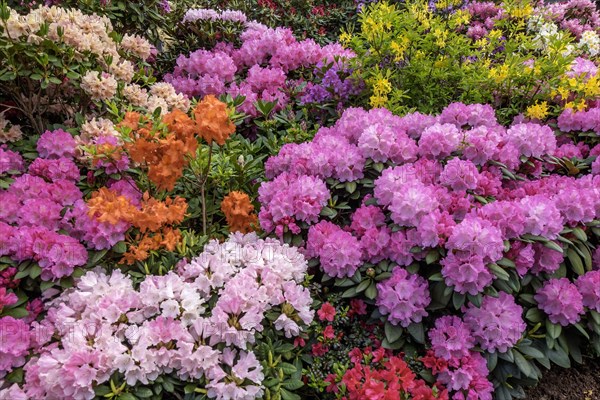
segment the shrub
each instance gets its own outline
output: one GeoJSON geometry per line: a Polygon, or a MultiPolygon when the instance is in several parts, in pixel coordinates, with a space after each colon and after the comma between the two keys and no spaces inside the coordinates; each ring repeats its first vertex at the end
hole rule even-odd
{"type": "Polygon", "coordinates": [[[340,35],[341,41],[356,53],[356,74],[363,78],[368,86],[365,101],[373,107],[386,107],[399,115],[414,110],[426,113],[439,112],[454,100],[469,103],[487,103],[494,106],[502,122],[507,123],[520,113],[526,112],[543,120],[549,116],[557,116],[563,108],[584,107],[599,96],[596,79],[579,75],[577,56],[595,59],[600,43],[598,36],[598,14],[591,2],[574,1],[562,6],[540,4],[536,9],[529,1],[512,1],[497,5],[491,2],[439,2],[409,1],[395,6],[381,1],[371,5],[360,15],[360,28],[340,35]]]}

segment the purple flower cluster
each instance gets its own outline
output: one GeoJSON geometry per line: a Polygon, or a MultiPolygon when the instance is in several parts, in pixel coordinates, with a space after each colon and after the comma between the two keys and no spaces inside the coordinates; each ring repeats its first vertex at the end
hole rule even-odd
{"type": "Polygon", "coordinates": [[[429,337],[431,341],[431,349],[428,354],[423,360],[426,366],[431,368],[439,383],[443,385],[449,390],[454,392],[453,399],[492,399],[493,385],[487,379],[488,372],[485,360],[480,354],[472,350],[476,343],[476,340],[472,333],[471,328],[458,317],[454,316],[445,316],[437,319],[434,328],[429,331],[429,337]]]}
{"type": "Polygon", "coordinates": [[[183,20],[184,23],[188,23],[200,21],[226,21],[243,23],[247,22],[247,16],[243,12],[235,10],[230,10],[218,11],[211,9],[189,9],[185,14],[183,20]]]}
{"type": "Polygon", "coordinates": [[[561,28],[568,31],[578,38],[580,37],[582,33],[589,30],[596,31],[600,28],[600,14],[595,3],[590,0],[570,0],[563,2],[545,2],[540,5],[541,10],[535,10],[548,16],[552,20],[559,24],[561,28]]]}
{"type": "MultiPolygon", "coordinates": [[[[197,381],[205,378],[209,399],[248,399],[261,398],[264,391],[262,384],[264,377],[260,361],[250,347],[265,326],[266,313],[279,313],[275,326],[286,338],[294,338],[313,318],[310,293],[301,285],[307,266],[304,257],[296,250],[272,240],[260,241],[255,234],[246,235],[236,234],[223,243],[210,242],[203,253],[188,264],[180,266],[178,273],[171,272],[163,276],[147,276],[136,290],[132,280],[117,269],[109,275],[95,271],[89,272],[78,281],[74,290],[63,293],[49,304],[47,316],[40,322],[33,322],[31,334],[27,326],[9,332],[23,332],[23,340],[3,340],[0,352],[9,354],[6,360],[17,363],[28,348],[30,335],[35,338],[36,354],[25,364],[25,383],[20,387],[12,387],[0,393],[0,398],[15,393],[24,393],[27,398],[59,398],[90,399],[95,397],[94,386],[107,382],[114,373],[121,373],[128,385],[149,384],[160,376],[172,374],[183,380],[197,381]],[[216,297],[216,303],[208,301],[216,297]]],[[[4,317],[0,324],[17,323],[9,317],[4,317]]]]}
{"type": "Polygon", "coordinates": [[[24,163],[23,159],[19,153],[8,150],[7,145],[0,145],[0,175],[4,174],[10,171],[20,172],[24,170],[24,163]]]}
{"type": "Polygon", "coordinates": [[[425,309],[430,304],[429,288],[426,280],[418,275],[408,273],[405,269],[399,267],[394,269],[390,278],[382,282],[377,284],[378,294],[376,303],[382,315],[386,315],[389,322],[395,325],[399,324],[404,327],[408,326],[412,323],[417,323],[421,321],[423,317],[428,315],[425,309]]]}
{"type": "Polygon", "coordinates": [[[314,71],[314,75],[319,78],[314,82],[307,82],[307,86],[301,99],[301,103],[306,104],[314,103],[321,104],[328,102],[336,102],[338,107],[342,107],[345,101],[351,97],[359,95],[364,90],[364,82],[361,81],[351,76],[351,69],[342,60],[327,64],[321,62],[317,63],[314,71]]]}
{"type": "Polygon", "coordinates": [[[22,366],[25,362],[25,357],[28,355],[30,347],[30,327],[24,320],[15,318],[8,316],[0,318],[0,376],[4,376],[9,371],[16,367],[22,366]]]}
{"type": "Polygon", "coordinates": [[[77,144],[73,136],[69,133],[61,129],[51,131],[47,131],[37,140],[37,150],[41,158],[49,159],[64,158],[73,159],[76,154],[77,144]]]}
{"type": "MultiPolygon", "coordinates": [[[[220,95],[226,93],[234,97],[239,96],[246,97],[240,109],[250,115],[256,116],[258,112],[253,103],[258,100],[269,102],[276,102],[276,110],[286,106],[290,100],[290,95],[281,88],[293,88],[298,84],[287,75],[297,70],[331,63],[337,56],[345,58],[353,57],[353,53],[336,44],[321,46],[311,39],[297,41],[290,30],[285,28],[272,29],[255,22],[249,22],[240,36],[241,45],[238,49],[231,44],[223,42],[217,44],[213,50],[198,50],[186,56],[182,55],[177,59],[177,64],[172,73],[165,75],[165,80],[173,85],[178,92],[190,96],[201,97],[208,94],[220,95]]],[[[339,84],[333,75],[338,75],[335,71],[323,79],[325,87],[330,88],[340,94],[349,95],[356,91],[349,79],[339,84]]],[[[211,10],[203,10],[197,14],[210,19],[224,17],[211,10]]]]}
{"type": "Polygon", "coordinates": [[[521,338],[526,328],[526,326],[522,318],[523,308],[516,304],[514,297],[501,291],[498,297],[485,296],[482,301],[481,307],[477,307],[470,305],[464,316],[464,321],[469,327],[474,338],[479,346],[486,351],[503,353],[514,346],[521,338]]]}

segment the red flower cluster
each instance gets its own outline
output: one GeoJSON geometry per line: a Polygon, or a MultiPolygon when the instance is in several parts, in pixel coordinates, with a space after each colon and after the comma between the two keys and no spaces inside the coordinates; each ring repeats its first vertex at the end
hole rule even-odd
{"type": "Polygon", "coordinates": [[[428,386],[423,380],[417,379],[415,373],[411,371],[407,363],[400,357],[387,354],[386,350],[381,347],[373,351],[366,349],[364,353],[357,349],[352,350],[349,354],[353,363],[354,367],[346,371],[339,383],[332,377],[327,377],[330,384],[328,391],[338,392],[337,385],[341,383],[347,392],[341,399],[346,400],[402,400],[406,399],[417,400],[448,400],[448,395],[446,391],[439,391],[428,386]]]}

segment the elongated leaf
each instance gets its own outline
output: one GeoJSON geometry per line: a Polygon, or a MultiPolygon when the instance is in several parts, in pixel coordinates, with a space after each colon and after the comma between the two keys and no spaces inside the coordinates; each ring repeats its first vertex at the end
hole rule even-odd
{"type": "Polygon", "coordinates": [[[572,268],[574,272],[578,275],[583,275],[585,272],[585,270],[581,259],[577,252],[572,248],[567,249],[567,256],[570,262],[572,268]]]}
{"type": "Polygon", "coordinates": [[[384,328],[385,334],[387,339],[389,343],[395,343],[402,336],[403,332],[403,328],[399,326],[396,326],[390,323],[391,322],[386,322],[384,328]]]}

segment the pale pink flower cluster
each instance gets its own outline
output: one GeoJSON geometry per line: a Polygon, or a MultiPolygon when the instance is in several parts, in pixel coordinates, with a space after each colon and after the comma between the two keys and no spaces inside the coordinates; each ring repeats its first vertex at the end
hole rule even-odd
{"type": "Polygon", "coordinates": [[[117,91],[118,82],[113,75],[106,73],[101,74],[97,71],[89,71],[82,77],[81,88],[94,100],[107,100],[113,98],[117,91]]]}

